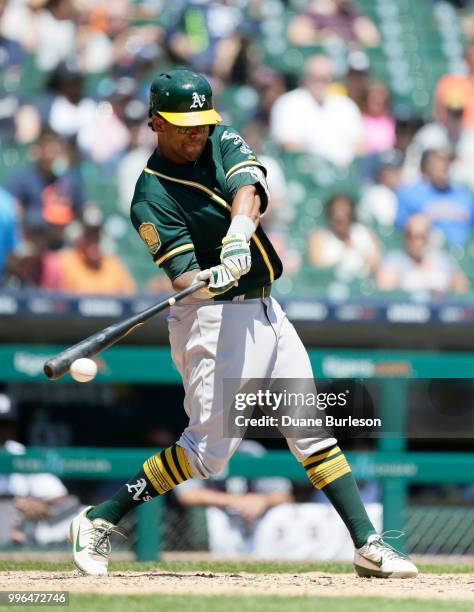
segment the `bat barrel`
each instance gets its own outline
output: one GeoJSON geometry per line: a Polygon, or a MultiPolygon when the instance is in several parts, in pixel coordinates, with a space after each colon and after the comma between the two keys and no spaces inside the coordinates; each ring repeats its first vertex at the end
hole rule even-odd
{"type": "Polygon", "coordinates": [[[115,323],[72,346],[45,362],[43,369],[44,373],[48,379],[55,380],[68,372],[71,365],[76,359],[87,357],[92,357],[118,341],[127,335],[157,313],[164,310],[178,301],[207,285],[206,281],[200,281],[161,302],[152,306],[145,310],[125,320],[115,323]]]}
{"type": "Polygon", "coordinates": [[[77,347],[74,347],[61,353],[45,362],[43,370],[48,379],[55,380],[68,372],[71,365],[76,359],[89,356],[86,352],[77,347]],[[72,349],[76,348],[76,350],[72,349]]]}
{"type": "Polygon", "coordinates": [[[67,349],[45,362],[43,370],[47,378],[54,380],[60,377],[68,372],[71,365],[76,359],[93,356],[108,346],[111,343],[104,344],[105,338],[105,333],[100,333],[92,336],[67,349]]]}

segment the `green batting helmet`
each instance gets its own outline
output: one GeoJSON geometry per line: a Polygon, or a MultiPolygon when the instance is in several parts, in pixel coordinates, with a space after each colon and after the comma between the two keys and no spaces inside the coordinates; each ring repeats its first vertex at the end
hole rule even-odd
{"type": "Polygon", "coordinates": [[[194,126],[212,124],[216,124],[222,120],[221,116],[214,109],[212,99],[212,90],[210,84],[202,75],[186,69],[179,68],[162,73],[153,80],[150,90],[150,102],[149,115],[158,114],[172,124],[178,126],[194,126]]]}

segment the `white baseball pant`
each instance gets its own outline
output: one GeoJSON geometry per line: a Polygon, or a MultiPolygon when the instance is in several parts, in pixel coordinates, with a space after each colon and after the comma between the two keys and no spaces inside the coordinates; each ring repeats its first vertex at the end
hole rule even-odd
{"type": "MultiPolygon", "coordinates": [[[[180,302],[172,307],[168,319],[171,349],[173,360],[182,377],[185,393],[184,407],[190,422],[177,442],[184,449],[194,477],[203,479],[220,472],[239,446],[241,438],[224,438],[224,421],[223,388],[225,379],[314,378],[308,354],[296,331],[277,301],[272,297],[241,301],[217,302],[210,300],[180,302]]],[[[289,447],[299,463],[316,452],[336,443],[334,438],[305,438],[301,439],[286,439],[289,447]]]]}

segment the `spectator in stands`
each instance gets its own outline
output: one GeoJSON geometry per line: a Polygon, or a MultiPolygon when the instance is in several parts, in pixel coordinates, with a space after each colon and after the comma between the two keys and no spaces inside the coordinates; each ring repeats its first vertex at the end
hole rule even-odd
{"type": "Polygon", "coordinates": [[[373,22],[365,16],[360,14],[351,0],[311,0],[305,12],[296,15],[289,23],[287,35],[290,43],[297,46],[318,45],[335,38],[345,41],[351,47],[360,46],[377,46],[381,38],[373,22]]]}
{"type": "Polygon", "coordinates": [[[384,84],[378,81],[372,81],[369,85],[367,90],[363,107],[362,119],[363,125],[363,154],[368,155],[392,149],[395,143],[395,121],[390,111],[390,100],[389,93],[384,84]]]}
{"type": "Polygon", "coordinates": [[[81,12],[81,16],[77,33],[77,51],[80,64],[85,73],[99,73],[111,71],[115,77],[130,76],[140,81],[146,76],[144,71],[155,66],[163,54],[161,46],[163,31],[157,24],[159,14],[165,8],[159,3],[134,3],[127,0],[109,0],[105,2],[78,2],[81,12]]]}
{"type": "MultiPolygon", "coordinates": [[[[3,29],[0,32],[0,69],[3,71],[12,68],[20,68],[24,59],[24,51],[21,45],[15,40],[4,34],[3,29]]],[[[2,24],[4,14],[9,0],[0,0],[0,24],[2,24]]]]}
{"type": "Polygon", "coordinates": [[[35,105],[39,111],[42,125],[47,125],[58,134],[65,138],[75,138],[94,121],[97,109],[97,105],[95,101],[83,95],[83,74],[75,61],[68,61],[59,63],[50,77],[45,94],[38,99],[35,105]]]}
{"type": "Polygon", "coordinates": [[[128,103],[136,98],[136,90],[137,84],[135,80],[129,77],[121,77],[114,80],[108,97],[100,102],[93,120],[86,124],[78,137],[78,147],[96,163],[102,165],[103,169],[114,172],[118,161],[130,142],[130,134],[124,118],[124,110],[128,103]]]}
{"type": "Polygon", "coordinates": [[[309,58],[305,66],[303,81],[300,87],[282,95],[275,103],[271,111],[270,126],[272,139],[286,150],[307,152],[322,156],[338,166],[348,166],[360,150],[362,142],[362,120],[360,112],[355,103],[347,97],[333,93],[330,88],[333,81],[333,68],[331,60],[327,56],[318,54],[309,58]]]}
{"type": "Polygon", "coordinates": [[[123,113],[123,119],[129,131],[130,137],[127,147],[118,163],[116,175],[119,200],[118,202],[120,210],[124,213],[128,215],[136,181],[145,166],[154,149],[155,145],[153,138],[153,134],[147,125],[148,117],[148,108],[140,99],[132,99],[125,107],[123,113]]]}
{"type": "Polygon", "coordinates": [[[58,63],[74,55],[76,51],[76,23],[78,16],[73,0],[27,0],[27,2],[10,2],[5,15],[5,21],[3,25],[6,35],[17,41],[30,53],[34,54],[37,67],[42,71],[48,72],[54,69],[58,63]]]}
{"type": "MultiPolygon", "coordinates": [[[[20,44],[16,41],[4,35],[0,28],[0,73],[1,77],[0,82],[0,138],[12,141],[15,131],[14,117],[19,105],[19,100],[16,91],[19,84],[21,67],[24,60],[24,52],[20,44]]],[[[7,0],[0,0],[0,26],[7,3],[7,0]]]]}
{"type": "MultiPolygon", "coordinates": [[[[32,474],[16,473],[0,474],[0,514],[2,518],[0,522],[0,545],[65,542],[68,532],[69,523],[73,514],[78,512],[83,507],[78,498],[70,495],[61,480],[53,474],[44,472],[32,474]]],[[[23,455],[26,450],[25,446],[16,441],[18,432],[18,409],[10,395],[0,390],[0,448],[12,455],[23,455]]]]}
{"type": "Polygon", "coordinates": [[[250,76],[251,82],[257,91],[259,96],[258,120],[262,122],[265,126],[269,125],[271,109],[276,100],[287,91],[283,75],[276,71],[266,66],[259,66],[250,76]]]}
{"type": "MultiPolygon", "coordinates": [[[[181,10],[174,11],[173,22],[166,30],[166,39],[169,51],[178,61],[183,62],[194,71],[210,74],[225,81],[232,80],[233,75],[237,72],[247,75],[249,71],[245,66],[241,66],[238,71],[236,64],[240,61],[246,62],[246,46],[247,38],[246,34],[252,26],[247,20],[241,6],[237,5],[229,0],[184,0],[181,10]]],[[[242,82],[241,77],[237,82],[242,82]]]]}
{"type": "Polygon", "coordinates": [[[52,70],[61,62],[76,54],[77,49],[76,44],[76,33],[78,14],[73,0],[47,0],[44,6],[44,10],[39,13],[37,25],[38,29],[37,34],[36,61],[39,69],[43,71],[48,71],[52,70]]]}
{"type": "Polygon", "coordinates": [[[35,222],[31,221],[29,225],[23,229],[23,236],[10,256],[7,263],[6,272],[7,286],[14,288],[34,288],[54,291],[58,291],[60,287],[60,270],[57,250],[51,250],[51,245],[55,246],[57,239],[55,227],[46,223],[41,219],[37,219],[35,222]]]}
{"type": "Polygon", "coordinates": [[[14,200],[10,194],[0,187],[0,286],[2,283],[4,270],[7,262],[10,255],[17,245],[19,229],[14,200]]]}
{"type": "Polygon", "coordinates": [[[288,187],[283,169],[277,158],[264,153],[265,127],[260,123],[254,122],[249,124],[241,132],[246,141],[255,152],[267,171],[267,180],[270,196],[270,204],[261,222],[264,228],[283,263],[285,271],[290,276],[295,274],[300,267],[301,259],[300,253],[290,246],[290,235],[289,228],[294,218],[295,212],[288,196],[288,187]]]}
{"type": "Polygon", "coordinates": [[[404,234],[404,251],[397,251],[389,253],[383,260],[377,273],[376,281],[379,289],[383,291],[403,290],[415,294],[426,294],[438,298],[451,293],[464,293],[468,288],[468,280],[453,258],[441,250],[430,248],[430,219],[421,213],[410,216],[406,224],[404,234]]]}
{"type": "MultiPolygon", "coordinates": [[[[402,178],[406,181],[414,178],[407,170],[408,166],[406,160],[409,153],[409,148],[417,131],[423,126],[423,122],[421,118],[415,114],[408,107],[402,106],[398,106],[393,109],[394,128],[394,143],[393,150],[398,152],[402,157],[403,163],[402,178]]],[[[376,153],[366,155],[359,158],[358,172],[362,183],[378,183],[379,159],[383,154],[383,152],[374,152],[376,153]]]]}
{"type": "Polygon", "coordinates": [[[117,61],[122,45],[122,38],[126,38],[127,32],[130,27],[131,9],[131,3],[126,0],[115,0],[106,2],[94,2],[82,3],[82,18],[78,29],[77,38],[78,53],[81,65],[86,73],[96,73],[105,72],[114,66],[117,61]]]}
{"type": "Polygon", "coordinates": [[[392,150],[381,152],[377,159],[377,176],[375,184],[371,184],[364,192],[358,207],[358,218],[364,223],[371,225],[375,224],[381,227],[394,227],[398,204],[396,192],[402,181],[402,169],[404,161],[404,157],[402,153],[394,148],[392,150]]]}
{"type": "Polygon", "coordinates": [[[36,21],[38,13],[46,3],[46,0],[20,0],[4,0],[1,5],[2,9],[0,24],[1,32],[5,37],[18,43],[26,53],[34,53],[34,49],[36,45],[36,21]],[[21,29],[17,26],[21,24],[21,29]]]}
{"type": "MultiPolygon", "coordinates": [[[[207,524],[209,536],[209,545],[211,552],[218,554],[252,553],[254,548],[253,536],[258,523],[270,508],[293,501],[291,482],[284,478],[258,478],[251,480],[245,478],[227,476],[227,466],[222,473],[205,481],[193,479],[179,485],[173,490],[179,502],[186,507],[203,507],[207,509],[207,524]]],[[[236,453],[258,457],[265,454],[265,448],[255,440],[244,440],[236,453]]]]}
{"type": "Polygon", "coordinates": [[[393,108],[393,113],[395,120],[395,148],[405,154],[416,133],[424,123],[422,119],[409,108],[402,105],[393,108]]]}
{"type": "Polygon", "coordinates": [[[135,293],[135,284],[125,267],[117,256],[104,253],[101,244],[102,214],[99,208],[94,205],[89,205],[84,209],[82,232],[71,248],[66,248],[58,253],[60,282],[59,289],[65,293],[80,294],[100,294],[125,296],[135,293]]]}
{"type": "Polygon", "coordinates": [[[467,75],[453,74],[447,74],[440,79],[436,87],[433,114],[440,121],[444,122],[446,111],[446,99],[455,97],[464,100],[463,120],[464,126],[470,129],[474,129],[474,42],[472,42],[466,47],[464,57],[467,69],[467,75]]]}
{"type": "Polygon", "coordinates": [[[339,280],[350,281],[354,279],[367,277],[374,273],[380,260],[380,250],[377,238],[371,229],[357,222],[355,214],[355,202],[348,194],[335,194],[326,202],[325,209],[329,227],[316,229],[309,235],[309,261],[314,266],[320,268],[334,269],[335,275],[339,280]]]}
{"type": "MultiPolygon", "coordinates": [[[[108,28],[108,33],[112,40],[113,59],[113,74],[118,77],[123,76],[131,77],[139,81],[147,83],[149,74],[161,63],[165,62],[163,43],[164,33],[162,29],[158,27],[155,20],[147,24],[131,26],[130,15],[126,21],[127,27],[123,32],[118,34],[108,28]]],[[[132,5],[126,0],[124,2],[128,11],[137,9],[138,5],[132,5]]],[[[93,62],[95,54],[91,49],[89,64],[93,62]]],[[[115,2],[108,7],[116,6],[115,2]]]]}
{"type": "Polygon", "coordinates": [[[420,171],[420,161],[422,153],[429,149],[452,149],[454,156],[450,169],[450,176],[453,180],[463,182],[474,188],[474,175],[472,171],[474,160],[474,129],[465,127],[463,123],[463,114],[466,103],[464,98],[453,92],[447,91],[440,99],[437,107],[438,117],[433,121],[428,123],[417,131],[407,151],[404,172],[404,179],[415,179],[419,177],[420,171]]]}
{"type": "Polygon", "coordinates": [[[424,213],[430,218],[433,228],[449,246],[465,245],[471,235],[474,224],[474,201],[472,196],[465,187],[452,184],[449,177],[449,172],[452,156],[450,150],[438,149],[430,149],[423,152],[420,164],[422,177],[419,181],[400,187],[397,194],[398,202],[396,225],[401,228],[405,227],[410,216],[419,213],[424,213]]]}
{"type": "Polygon", "coordinates": [[[289,223],[293,220],[294,214],[288,201],[288,187],[283,169],[279,161],[273,156],[266,154],[264,151],[265,127],[260,123],[254,122],[247,125],[241,132],[245,140],[257,154],[259,159],[267,170],[267,180],[270,196],[271,205],[263,217],[267,230],[270,231],[272,226],[281,230],[287,229],[289,223]]]}
{"type": "Polygon", "coordinates": [[[371,77],[370,76],[370,62],[368,57],[362,50],[354,50],[349,53],[347,57],[347,65],[344,80],[343,92],[356,103],[360,111],[363,112],[371,77]]]}
{"type": "Polygon", "coordinates": [[[84,201],[81,179],[77,169],[73,165],[74,158],[71,147],[68,143],[49,128],[45,128],[40,135],[37,142],[32,149],[33,163],[13,176],[7,183],[6,188],[17,200],[21,215],[21,221],[24,227],[46,223],[57,226],[59,238],[62,229],[76,217],[80,216],[84,201]]]}

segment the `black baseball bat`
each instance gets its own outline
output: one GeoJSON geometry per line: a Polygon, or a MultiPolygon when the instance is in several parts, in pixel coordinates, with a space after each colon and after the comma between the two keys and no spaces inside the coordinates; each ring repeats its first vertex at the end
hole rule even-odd
{"type": "Polygon", "coordinates": [[[146,309],[128,318],[113,324],[93,334],[87,338],[72,346],[45,362],[43,369],[47,378],[54,380],[68,372],[71,365],[76,359],[94,356],[117,342],[129,334],[134,329],[144,324],[147,320],[168,307],[208,285],[207,281],[198,281],[187,288],[171,296],[165,300],[146,309]]]}

